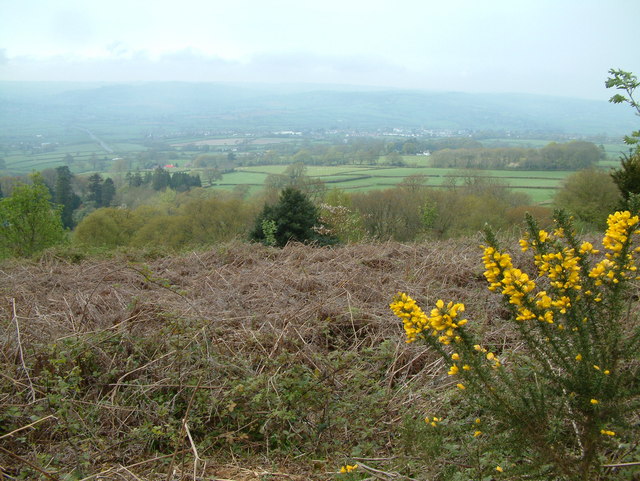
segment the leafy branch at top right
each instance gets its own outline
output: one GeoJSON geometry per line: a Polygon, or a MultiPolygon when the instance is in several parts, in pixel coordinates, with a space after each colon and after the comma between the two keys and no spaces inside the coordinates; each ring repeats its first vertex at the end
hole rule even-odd
{"type": "MultiPolygon", "coordinates": [[[[624,137],[624,142],[632,147],[628,155],[623,154],[621,160],[621,167],[612,171],[611,176],[623,198],[621,208],[636,212],[640,212],[640,129],[624,137]]],[[[640,86],[640,82],[635,74],[619,69],[609,69],[609,76],[604,83],[607,88],[614,88],[621,92],[612,96],[609,101],[616,104],[627,103],[636,111],[636,115],[640,116],[640,104],[634,96],[636,89],[640,86]]]]}

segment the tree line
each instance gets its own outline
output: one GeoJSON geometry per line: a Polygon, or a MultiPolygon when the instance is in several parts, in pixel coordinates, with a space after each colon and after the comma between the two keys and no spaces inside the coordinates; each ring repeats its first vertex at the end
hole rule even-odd
{"type": "Polygon", "coordinates": [[[406,157],[418,155],[430,155],[430,162],[433,167],[490,169],[557,170],[577,170],[587,168],[605,157],[603,149],[588,141],[576,140],[565,143],[552,142],[541,148],[520,148],[514,147],[486,148],[477,139],[462,137],[453,137],[442,139],[423,139],[413,138],[397,140],[387,140],[376,138],[351,138],[338,143],[317,142],[287,143],[275,144],[265,151],[243,150],[239,147],[237,153],[199,153],[194,156],[191,163],[195,168],[215,168],[222,173],[231,171],[238,166],[303,163],[307,165],[380,165],[403,166],[409,162],[406,157]]]}
{"type": "Polygon", "coordinates": [[[579,170],[588,168],[596,165],[598,161],[605,158],[604,151],[591,142],[581,141],[572,141],[562,144],[553,142],[544,147],[538,149],[526,148],[494,148],[450,149],[439,150],[431,155],[431,162],[433,167],[486,169],[555,170],[579,170]]]}
{"type": "MultiPolygon", "coordinates": [[[[282,174],[266,180],[264,189],[258,194],[247,198],[240,192],[214,191],[197,187],[182,192],[167,188],[157,192],[151,187],[124,187],[118,198],[129,195],[139,198],[137,205],[115,207],[109,203],[111,182],[97,175],[91,176],[83,199],[69,190],[70,175],[65,168],[60,168],[58,179],[52,190],[41,175],[35,175],[30,183],[14,187],[12,195],[0,201],[0,224],[3,230],[0,242],[3,255],[30,255],[49,245],[64,241],[89,248],[152,247],[167,250],[176,250],[211,245],[235,239],[246,239],[278,246],[294,241],[328,244],[394,240],[408,242],[468,235],[480,231],[487,222],[499,230],[508,230],[522,221],[525,212],[533,213],[542,225],[549,225],[552,208],[533,205],[527,195],[513,191],[501,181],[490,177],[462,175],[450,178],[448,185],[437,187],[428,186],[426,176],[410,175],[394,188],[364,192],[348,192],[337,189],[328,189],[320,182],[307,176],[304,165],[298,163],[282,174]],[[74,212],[83,214],[73,231],[68,224],[74,220],[72,207],[79,202],[84,206],[74,212]],[[30,242],[15,241],[25,235],[30,235],[30,242]],[[31,214],[21,217],[20,212],[31,214]]],[[[556,197],[556,204],[569,209],[584,227],[601,228],[609,212],[619,204],[621,196],[610,174],[592,169],[573,173],[556,197]]]]}

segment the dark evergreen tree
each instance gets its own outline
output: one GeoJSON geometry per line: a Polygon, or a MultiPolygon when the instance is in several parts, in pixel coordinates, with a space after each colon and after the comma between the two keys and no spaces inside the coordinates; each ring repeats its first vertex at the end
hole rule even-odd
{"type": "Polygon", "coordinates": [[[189,183],[190,187],[202,187],[201,179],[199,174],[194,174],[189,176],[189,183]]]}
{"type": "Polygon", "coordinates": [[[250,239],[262,242],[267,242],[267,235],[264,231],[265,224],[270,223],[275,226],[273,234],[276,246],[283,247],[290,241],[305,242],[316,242],[322,245],[330,244],[336,242],[332,238],[318,234],[314,228],[319,225],[319,214],[317,209],[307,196],[300,191],[290,187],[284,189],[280,194],[279,201],[274,205],[266,205],[261,213],[256,219],[254,227],[250,235],[250,239]]]}
{"type": "Polygon", "coordinates": [[[101,202],[99,207],[109,207],[112,203],[115,196],[116,190],[114,182],[112,178],[106,178],[102,185],[102,191],[101,202]]]}
{"type": "Polygon", "coordinates": [[[621,158],[621,167],[612,171],[611,176],[622,196],[623,200],[622,208],[628,208],[628,202],[631,195],[636,194],[640,194],[640,152],[636,152],[621,158]]]}
{"type": "Polygon", "coordinates": [[[73,217],[74,210],[78,208],[81,202],[79,197],[73,190],[72,183],[73,175],[67,166],[56,167],[56,178],[53,195],[53,202],[61,206],[61,218],[64,228],[73,228],[74,224],[73,217]]]}
{"type": "Polygon", "coordinates": [[[143,178],[140,172],[136,170],[135,174],[133,174],[132,178],[131,183],[130,185],[134,187],[138,187],[142,185],[144,183],[143,178]]]}
{"type": "Polygon", "coordinates": [[[170,173],[161,167],[157,167],[154,171],[152,175],[151,183],[154,190],[163,190],[170,186],[171,177],[170,173]]]}
{"type": "Polygon", "coordinates": [[[100,207],[102,204],[102,186],[103,180],[100,174],[95,173],[89,177],[88,194],[86,200],[94,203],[96,207],[100,207]]]}
{"type": "Polygon", "coordinates": [[[189,175],[184,172],[176,172],[170,176],[169,183],[170,188],[177,191],[182,192],[189,190],[189,175]]]}

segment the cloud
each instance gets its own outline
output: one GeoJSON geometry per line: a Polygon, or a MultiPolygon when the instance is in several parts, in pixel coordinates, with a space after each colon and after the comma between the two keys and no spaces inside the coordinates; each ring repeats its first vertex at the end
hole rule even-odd
{"type": "Polygon", "coordinates": [[[403,65],[376,55],[332,55],[307,52],[259,54],[240,59],[230,59],[208,54],[196,48],[186,48],[162,54],[155,54],[143,49],[132,49],[125,43],[116,41],[106,45],[97,57],[72,55],[38,58],[30,56],[9,56],[6,50],[0,49],[0,80],[29,81],[35,80],[120,82],[147,81],[227,82],[331,84],[399,88],[439,91],[486,92],[522,92],[602,99],[608,98],[602,84],[608,65],[590,64],[591,72],[586,73],[576,67],[567,72],[543,71],[532,72],[531,67],[514,62],[506,68],[494,63],[472,62],[457,63],[455,59],[441,59],[433,55],[422,62],[411,62],[403,65]]]}
{"type": "MultiPolygon", "coordinates": [[[[44,59],[22,56],[11,59],[11,69],[0,70],[0,80],[113,81],[227,81],[283,83],[327,83],[375,85],[388,85],[408,74],[406,69],[377,59],[352,56],[332,56],[304,53],[259,55],[243,60],[230,60],[205,54],[196,49],[188,48],[154,57],[144,50],[132,50],[122,43],[115,42],[106,47],[104,56],[99,58],[84,58],[76,56],[57,56],[44,59]]],[[[4,63],[9,63],[5,54],[4,63]]]]}

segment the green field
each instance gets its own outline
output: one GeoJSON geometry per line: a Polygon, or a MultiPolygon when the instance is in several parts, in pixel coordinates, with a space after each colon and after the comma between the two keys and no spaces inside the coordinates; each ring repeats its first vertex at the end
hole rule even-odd
{"type": "MultiPolygon", "coordinates": [[[[478,176],[497,180],[517,191],[528,194],[535,203],[548,203],[571,171],[516,171],[492,170],[480,171],[476,170],[468,171],[442,168],[418,167],[388,167],[356,166],[308,166],[307,175],[324,181],[328,188],[338,188],[347,191],[362,191],[394,187],[410,175],[424,175],[426,187],[439,187],[454,182],[458,185],[464,182],[465,178],[478,176]]],[[[267,165],[265,166],[237,168],[236,172],[224,175],[221,184],[227,188],[230,184],[239,185],[260,186],[269,174],[283,174],[288,165],[267,165]]]]}
{"type": "MultiPolygon", "coordinates": [[[[79,175],[97,170],[107,177],[113,172],[113,158],[120,157],[128,160],[127,168],[142,170],[145,166],[139,154],[150,151],[148,145],[143,145],[141,133],[144,126],[133,128],[106,121],[101,124],[92,124],[91,132],[75,127],[60,127],[56,130],[46,132],[35,125],[30,135],[32,141],[18,150],[15,143],[12,150],[5,147],[2,157],[5,161],[7,174],[25,174],[62,165],[66,155],[71,155],[75,161],[69,167],[79,175]],[[55,144],[54,150],[44,152],[40,151],[48,143],[55,144]]],[[[423,155],[404,155],[402,159],[406,167],[391,167],[385,165],[385,156],[380,157],[380,165],[373,165],[307,166],[305,174],[324,181],[328,188],[337,188],[352,192],[394,187],[409,176],[420,175],[425,176],[425,186],[430,187],[465,183],[465,178],[479,176],[498,181],[519,192],[527,193],[535,203],[548,203],[571,171],[470,170],[430,167],[430,157],[423,155]]],[[[229,141],[243,142],[247,152],[259,150],[269,150],[275,143],[290,143],[298,139],[269,137],[179,136],[166,136],[161,143],[174,145],[189,143],[208,145],[212,151],[221,154],[235,148],[229,141]]],[[[235,171],[224,175],[214,188],[230,190],[237,186],[244,186],[251,193],[260,190],[269,174],[283,174],[289,163],[282,164],[238,167],[235,171]]],[[[189,163],[201,152],[184,150],[167,150],[161,160],[153,161],[161,165],[172,163],[189,170],[189,163]]],[[[548,144],[549,140],[529,139],[496,139],[482,140],[485,147],[502,146],[537,148],[548,144]]],[[[599,167],[608,170],[618,166],[621,153],[629,149],[621,142],[602,144],[607,158],[599,163],[599,167]]],[[[317,140],[311,140],[307,145],[315,144],[317,140]]]]}

